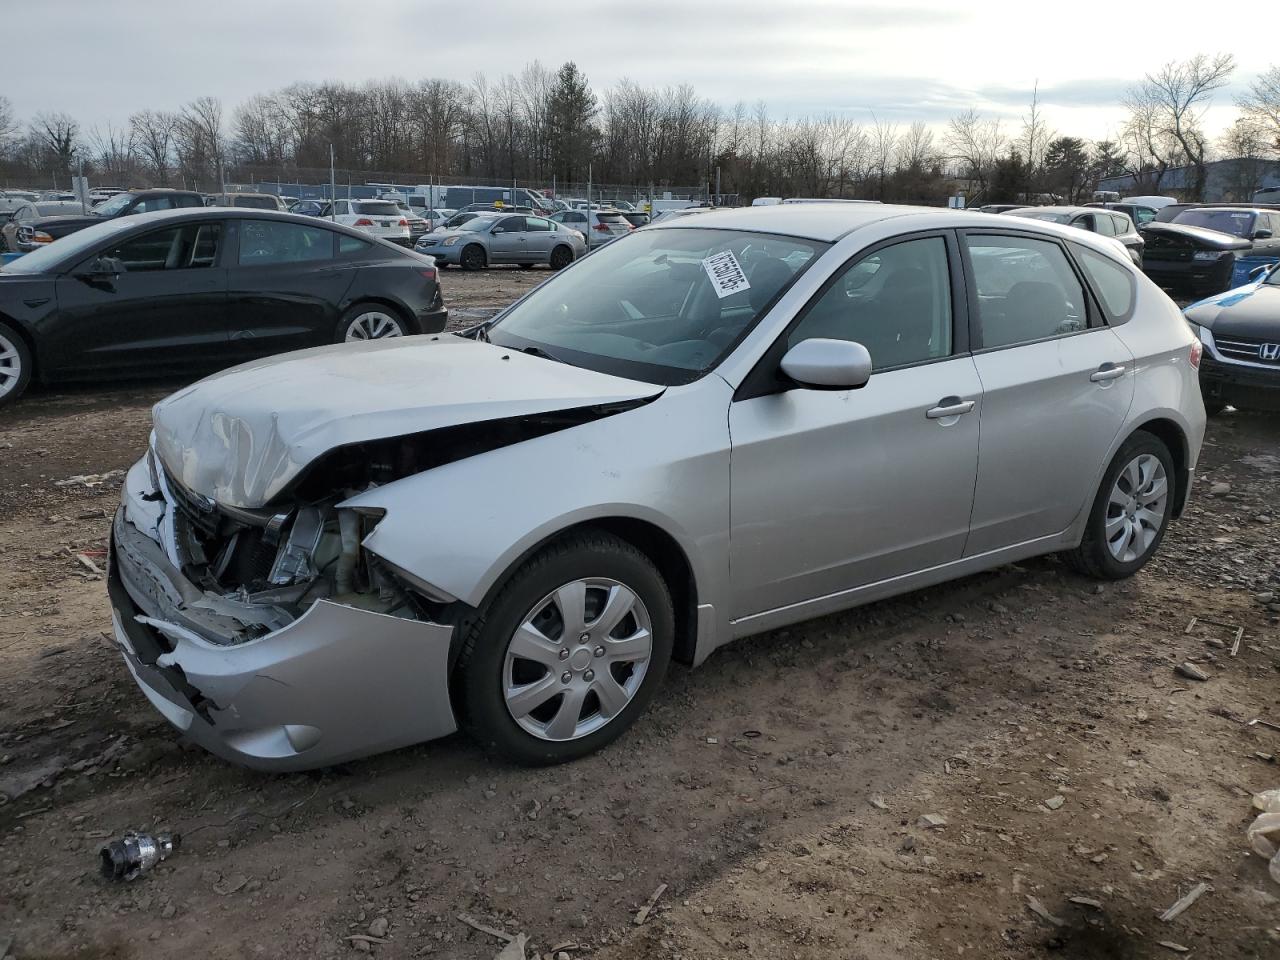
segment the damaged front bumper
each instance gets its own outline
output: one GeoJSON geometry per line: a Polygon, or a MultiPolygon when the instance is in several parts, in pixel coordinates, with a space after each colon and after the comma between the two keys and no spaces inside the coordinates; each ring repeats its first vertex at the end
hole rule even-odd
{"type": "Polygon", "coordinates": [[[213,753],[256,769],[282,771],[315,768],[447,735],[457,730],[447,687],[452,626],[367,610],[330,600],[318,600],[295,619],[281,623],[279,611],[263,610],[256,626],[265,632],[239,643],[219,633],[220,625],[242,624],[254,616],[247,603],[204,590],[186,578],[166,543],[176,505],[143,459],[128,472],[122,504],[113,524],[108,582],[116,638],[128,668],[148,699],[175,727],[213,753]]]}

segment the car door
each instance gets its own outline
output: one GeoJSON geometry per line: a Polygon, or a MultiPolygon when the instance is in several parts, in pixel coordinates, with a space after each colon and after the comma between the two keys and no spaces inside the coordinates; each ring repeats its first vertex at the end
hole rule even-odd
{"type": "Polygon", "coordinates": [[[527,258],[526,262],[539,263],[544,263],[549,261],[552,249],[557,239],[554,225],[548,220],[540,217],[525,216],[525,253],[527,258]]]}
{"type": "Polygon", "coordinates": [[[158,370],[185,371],[211,368],[229,363],[233,356],[225,321],[227,272],[222,260],[226,254],[225,221],[187,221],[110,241],[57,280],[56,365],[66,374],[158,370]],[[106,264],[101,258],[114,259],[116,270],[98,269],[106,264]]]}
{"type": "Polygon", "coordinates": [[[1127,415],[1134,392],[1134,358],[1119,337],[1106,325],[1060,240],[1000,231],[967,231],[963,234],[974,358],[983,389],[979,462],[972,523],[965,555],[973,555],[1062,533],[1093,499],[1093,486],[1103,461],[1127,415]]]}
{"type": "Polygon", "coordinates": [[[340,234],[320,223],[298,223],[285,220],[247,218],[236,221],[235,256],[228,269],[228,301],[233,323],[231,337],[242,360],[335,341],[343,300],[358,267],[349,259],[339,256],[334,246],[340,234]]]}
{"type": "Polygon", "coordinates": [[[977,467],[982,386],[969,354],[956,239],[947,231],[894,240],[860,255],[839,270],[805,308],[762,363],[776,365],[787,348],[810,338],[860,341],[870,352],[874,371],[865,386],[855,390],[808,389],[791,384],[755,395],[740,390],[729,411],[731,442],[731,617],[738,619],[960,559],[967,536],[977,467]]]}
{"type": "Polygon", "coordinates": [[[530,262],[526,252],[527,242],[525,236],[525,216],[509,216],[500,220],[491,228],[489,236],[489,262],[494,263],[511,263],[530,262]]]}

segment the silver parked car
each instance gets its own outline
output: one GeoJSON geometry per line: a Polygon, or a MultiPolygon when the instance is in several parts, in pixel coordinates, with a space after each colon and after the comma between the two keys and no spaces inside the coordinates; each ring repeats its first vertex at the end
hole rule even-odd
{"type": "Polygon", "coordinates": [[[524,214],[478,213],[455,226],[425,234],[419,239],[414,249],[435,258],[438,266],[458,265],[467,270],[476,270],[498,264],[518,264],[525,269],[544,262],[559,271],[588,251],[582,233],[545,218],[524,214]]]}
{"type": "Polygon", "coordinates": [[[731,640],[1040,554],[1056,553],[1095,578],[1127,578],[1148,562],[1187,500],[1206,422],[1197,379],[1200,345],[1174,304],[1109,242],[1071,227],[959,211],[874,205],[811,205],[721,211],[637,231],[556,275],[467,336],[410,337],[308,350],[236,367],[182,390],[155,406],[151,450],[129,471],[113,530],[109,584],[119,649],[146,696],[181,731],[221,756],[272,771],[320,766],[468,729],[484,745],[526,764],[575,759],[617,738],[653,697],[672,658],[694,665],[731,640]]]}

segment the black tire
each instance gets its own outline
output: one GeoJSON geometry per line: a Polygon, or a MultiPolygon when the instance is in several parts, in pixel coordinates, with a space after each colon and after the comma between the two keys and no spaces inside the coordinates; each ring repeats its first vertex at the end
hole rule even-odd
{"type": "Polygon", "coordinates": [[[30,351],[25,341],[8,324],[0,323],[0,407],[16,401],[26,390],[31,380],[33,363],[30,351]]]}
{"type": "Polygon", "coordinates": [[[336,331],[336,342],[341,343],[350,340],[356,341],[389,337],[403,337],[416,332],[399,310],[380,302],[362,302],[353,305],[343,314],[336,331]],[[394,326],[394,331],[371,324],[370,318],[376,315],[394,326]],[[364,328],[374,332],[380,329],[386,330],[373,336],[352,335],[355,328],[364,328]]]}
{"type": "Polygon", "coordinates": [[[476,244],[471,244],[464,248],[460,255],[460,265],[464,270],[474,271],[487,267],[487,260],[484,248],[476,244]]]}
{"type": "MultiPolygon", "coordinates": [[[[641,714],[661,684],[670,660],[674,630],[674,615],[668,587],[652,562],[633,545],[603,532],[586,532],[565,537],[541,550],[514,570],[468,629],[458,658],[455,689],[463,727],[485,748],[519,764],[536,766],[567,762],[597,751],[621,735],[641,714]],[[648,612],[651,627],[652,647],[646,671],[628,704],[598,728],[576,739],[559,741],[541,738],[521,727],[512,716],[503,693],[507,646],[520,623],[541,600],[564,585],[586,578],[608,578],[626,586],[637,595],[648,612]]],[[[559,698],[553,695],[548,704],[556,704],[559,698]]]]}
{"type": "Polygon", "coordinates": [[[549,259],[549,265],[551,269],[558,271],[568,266],[574,259],[574,255],[571,248],[565,245],[561,245],[554,248],[549,259]]]}
{"type": "Polygon", "coordinates": [[[1157,551],[1168,529],[1174,508],[1177,479],[1172,457],[1165,443],[1154,435],[1140,430],[1128,438],[1117,452],[1103,477],[1088,518],[1081,544],[1076,548],[1063,554],[1065,560],[1079,572],[1096,579],[1115,580],[1130,577],[1143,567],[1157,551]],[[1147,453],[1157,458],[1163,467],[1168,486],[1162,522],[1153,539],[1144,552],[1126,563],[1113,555],[1107,543],[1105,529],[1107,523],[1110,495],[1122,471],[1136,458],[1147,453]]]}

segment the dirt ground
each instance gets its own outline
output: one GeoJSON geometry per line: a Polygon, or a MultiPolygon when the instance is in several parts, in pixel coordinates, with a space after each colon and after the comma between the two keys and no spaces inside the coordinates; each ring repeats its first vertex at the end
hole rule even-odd
{"type": "MultiPolygon", "coordinates": [[[[100,565],[122,473],[145,445],[150,405],[177,383],[41,390],[0,416],[0,909],[0,954],[18,958],[163,957],[495,957],[504,941],[459,919],[529,938],[528,953],[613,960],[984,958],[1280,957],[1280,889],[1245,843],[1251,792],[1280,786],[1280,732],[1246,722],[1280,715],[1280,419],[1229,412],[1212,422],[1192,503],[1155,562],[1130,582],[1101,586],[1043,558],[745,641],[720,651],[696,672],[675,666],[647,717],[605,752],[571,765],[533,772],[492,762],[462,736],[311,774],[268,776],[240,770],[186,745],[142,698],[114,650],[100,565]],[[97,847],[128,829],[178,829],[186,840],[174,857],[137,883],[109,885],[98,876],[97,847]],[[1202,881],[1210,890],[1170,923],[1157,916],[1202,881]],[[1186,631],[1192,616],[1244,628],[1238,657],[1222,646],[1235,631],[1213,623],[1186,631]],[[1190,659],[1209,677],[1195,682],[1173,671],[1190,659]],[[660,888],[662,893],[642,925],[636,915],[660,888]]],[[[483,315],[545,277],[546,272],[446,273],[445,291],[459,321],[483,315]]]]}

